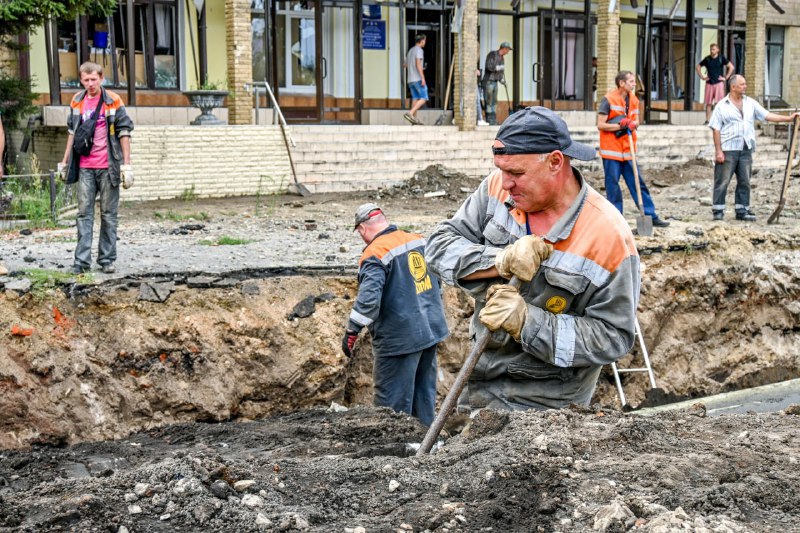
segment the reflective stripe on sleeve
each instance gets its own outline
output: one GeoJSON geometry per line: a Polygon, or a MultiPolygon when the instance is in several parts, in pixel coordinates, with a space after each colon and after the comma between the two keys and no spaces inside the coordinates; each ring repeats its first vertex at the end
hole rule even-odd
{"type": "Polygon", "coordinates": [[[352,309],[350,314],[349,319],[358,324],[365,327],[370,325],[375,321],[359,313],[352,309]]]}
{"type": "Polygon", "coordinates": [[[554,364],[559,367],[566,368],[571,367],[574,360],[575,340],[575,317],[570,315],[561,314],[556,315],[557,325],[557,337],[554,356],[554,364]]]}

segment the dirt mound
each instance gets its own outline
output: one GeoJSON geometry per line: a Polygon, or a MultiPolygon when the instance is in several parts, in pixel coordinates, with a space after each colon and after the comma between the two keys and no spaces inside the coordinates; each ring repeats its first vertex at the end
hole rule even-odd
{"type": "Polygon", "coordinates": [[[462,200],[470,193],[475,190],[482,180],[473,178],[457,171],[452,170],[441,164],[435,164],[416,172],[413,177],[400,184],[388,189],[383,189],[379,194],[393,198],[398,196],[421,197],[435,197],[444,196],[454,200],[462,200]]]}
{"type": "Polygon", "coordinates": [[[796,416],[781,414],[704,418],[702,408],[647,419],[603,410],[569,410],[520,413],[482,413],[465,434],[449,439],[435,454],[421,458],[407,457],[424,432],[414,420],[382,410],[356,409],[345,412],[314,410],[244,424],[178,425],[136,434],[126,440],[0,455],[0,477],[7,485],[0,489],[0,526],[23,531],[95,530],[148,532],[173,531],[589,531],[644,531],[709,530],[730,532],[800,529],[797,461],[796,416]]]}

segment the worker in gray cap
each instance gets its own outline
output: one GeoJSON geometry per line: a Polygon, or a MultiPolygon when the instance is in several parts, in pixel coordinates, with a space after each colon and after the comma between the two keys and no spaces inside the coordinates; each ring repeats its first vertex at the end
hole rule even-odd
{"type": "Polygon", "coordinates": [[[503,41],[498,50],[494,50],[488,53],[485,61],[483,78],[482,82],[486,112],[486,118],[490,125],[497,125],[496,110],[498,87],[497,89],[498,82],[505,84],[505,72],[504,57],[512,48],[509,42],[503,41]]]}
{"type": "Polygon", "coordinates": [[[405,232],[390,224],[380,207],[373,203],[367,203],[358,208],[355,215],[355,229],[367,245],[360,258],[358,276],[359,290],[351,312],[342,342],[342,348],[346,356],[350,357],[360,330],[366,326],[371,335],[373,352],[374,405],[389,407],[416,417],[427,426],[434,420],[435,409],[437,372],[436,353],[437,344],[449,335],[443,309],[442,296],[438,279],[429,273],[424,257],[425,240],[421,235],[405,232]]]}
{"type": "Polygon", "coordinates": [[[595,159],[595,149],[572,140],[565,122],[551,110],[541,107],[530,107],[512,114],[500,127],[492,148],[496,168],[450,219],[440,224],[429,238],[426,251],[429,268],[446,283],[458,286],[476,299],[471,328],[476,337],[493,333],[459,400],[459,408],[537,409],[560,408],[572,403],[589,405],[602,366],[622,358],[632,347],[640,284],[639,259],[631,230],[619,211],[591,186],[571,163],[573,159],[588,161],[595,159]],[[505,282],[513,277],[522,282],[519,289],[505,282]]]}

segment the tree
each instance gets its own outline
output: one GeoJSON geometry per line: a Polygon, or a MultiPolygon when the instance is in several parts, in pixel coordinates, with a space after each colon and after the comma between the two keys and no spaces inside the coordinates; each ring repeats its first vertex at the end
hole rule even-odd
{"type": "Polygon", "coordinates": [[[8,41],[9,38],[39,27],[50,17],[54,19],[70,19],[82,14],[101,14],[105,15],[111,13],[117,5],[117,0],[0,0],[0,42],[8,41]]]}

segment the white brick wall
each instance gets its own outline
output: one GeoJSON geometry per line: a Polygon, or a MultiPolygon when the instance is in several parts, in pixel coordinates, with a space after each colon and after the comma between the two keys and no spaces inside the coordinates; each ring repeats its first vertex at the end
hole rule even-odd
{"type": "MultiPolygon", "coordinates": [[[[286,192],[292,179],[289,161],[279,126],[135,126],[132,144],[132,162],[136,175],[135,187],[122,192],[122,200],[149,200],[173,198],[193,189],[193,194],[202,197],[234,196],[286,192]]],[[[43,127],[36,130],[33,149],[40,159],[42,169],[54,169],[63,156],[66,140],[66,128],[43,127]]]]}

